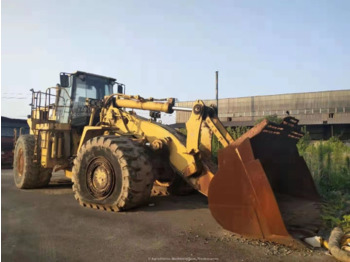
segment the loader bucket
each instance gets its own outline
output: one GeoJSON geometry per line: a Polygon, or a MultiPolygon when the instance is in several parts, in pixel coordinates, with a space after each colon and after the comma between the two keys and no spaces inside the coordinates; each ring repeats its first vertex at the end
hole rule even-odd
{"type": "Polygon", "coordinates": [[[296,246],[299,242],[294,240],[315,235],[320,225],[320,198],[309,170],[303,158],[298,155],[296,144],[303,135],[297,128],[298,120],[287,116],[279,126],[266,120],[255,126],[232,144],[218,152],[218,171],[210,183],[208,197],[210,210],[213,216],[223,228],[247,237],[258,238],[288,245],[296,246]]]}

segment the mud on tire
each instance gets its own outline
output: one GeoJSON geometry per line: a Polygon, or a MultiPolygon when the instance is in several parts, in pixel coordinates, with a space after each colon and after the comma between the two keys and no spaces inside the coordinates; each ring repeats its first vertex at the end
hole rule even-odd
{"type": "Polygon", "coordinates": [[[82,206],[111,211],[117,211],[129,209],[146,203],[149,199],[153,183],[152,167],[150,163],[146,152],[142,145],[129,139],[124,137],[108,136],[100,136],[87,141],[80,149],[74,162],[72,179],[73,181],[73,190],[76,198],[82,206]]]}
{"type": "Polygon", "coordinates": [[[46,186],[49,182],[52,174],[52,170],[43,168],[38,164],[33,162],[35,142],[35,139],[33,135],[22,135],[17,140],[14,152],[14,161],[13,165],[14,177],[14,181],[16,186],[21,189],[27,189],[38,188],[46,186]]]}

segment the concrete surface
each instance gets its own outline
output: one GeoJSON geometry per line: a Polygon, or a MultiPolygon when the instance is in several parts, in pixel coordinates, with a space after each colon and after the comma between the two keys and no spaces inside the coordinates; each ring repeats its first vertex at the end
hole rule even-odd
{"type": "Polygon", "coordinates": [[[222,229],[212,218],[208,209],[206,198],[198,194],[181,197],[151,197],[151,204],[128,212],[118,213],[112,213],[80,207],[73,196],[70,183],[65,182],[62,176],[55,174],[48,188],[33,190],[20,190],[15,187],[12,176],[12,170],[2,170],[1,174],[2,202],[1,209],[2,261],[179,261],[332,261],[336,261],[331,257],[327,255],[325,250],[292,250],[288,248],[258,241],[247,240],[222,229]]]}

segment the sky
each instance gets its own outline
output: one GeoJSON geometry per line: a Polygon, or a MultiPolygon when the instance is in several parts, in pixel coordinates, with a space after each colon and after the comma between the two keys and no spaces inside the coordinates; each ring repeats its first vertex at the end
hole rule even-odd
{"type": "Polygon", "coordinates": [[[225,98],[318,91],[350,89],[350,1],[330,0],[274,0],[211,1],[203,0],[150,0],[146,1],[136,0],[121,1],[117,0],[58,0],[2,0],[1,21],[1,75],[1,116],[24,118],[30,113],[30,89],[43,90],[59,83],[59,72],[74,72],[78,70],[114,77],[126,85],[126,93],[157,98],[174,97],[182,101],[215,98],[215,71],[219,70],[219,98],[225,98]]]}

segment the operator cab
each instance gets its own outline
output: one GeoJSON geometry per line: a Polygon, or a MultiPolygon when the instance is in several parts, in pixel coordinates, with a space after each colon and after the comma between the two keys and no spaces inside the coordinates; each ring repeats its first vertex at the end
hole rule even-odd
{"type": "Polygon", "coordinates": [[[57,121],[60,123],[71,123],[72,126],[82,127],[88,125],[91,112],[89,108],[85,104],[86,98],[99,99],[103,99],[107,95],[113,94],[113,87],[117,80],[112,78],[88,73],[80,71],[76,72],[71,74],[65,73],[60,74],[61,89],[60,91],[57,112],[57,121]]]}

